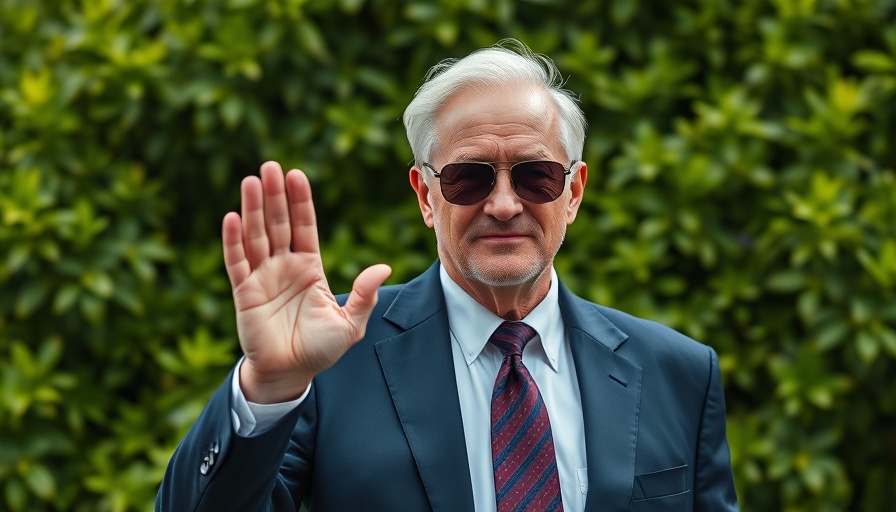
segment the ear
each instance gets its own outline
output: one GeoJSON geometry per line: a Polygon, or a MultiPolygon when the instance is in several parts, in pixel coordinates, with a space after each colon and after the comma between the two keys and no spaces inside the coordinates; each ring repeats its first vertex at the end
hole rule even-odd
{"type": "Polygon", "coordinates": [[[409,181],[417,196],[418,202],[424,222],[429,228],[433,228],[433,211],[430,194],[430,190],[424,179],[423,171],[414,165],[409,172],[409,181]]]}
{"type": "Polygon", "coordinates": [[[567,224],[571,224],[575,219],[584,194],[585,185],[587,181],[587,165],[581,161],[574,164],[574,173],[570,185],[570,195],[566,206],[567,210],[567,224]],[[579,169],[575,170],[576,166],[579,169]]]}

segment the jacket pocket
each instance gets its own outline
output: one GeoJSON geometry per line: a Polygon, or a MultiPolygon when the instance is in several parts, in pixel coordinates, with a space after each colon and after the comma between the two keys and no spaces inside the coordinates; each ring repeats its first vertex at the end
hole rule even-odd
{"type": "Polygon", "coordinates": [[[693,510],[692,494],[689,490],[685,492],[653,498],[636,500],[631,501],[629,505],[628,512],[680,512],[693,510]]]}
{"type": "Polygon", "coordinates": [[[683,465],[677,467],[635,476],[635,480],[632,498],[633,501],[643,500],[684,493],[689,490],[687,483],[687,465],[683,465]]]}

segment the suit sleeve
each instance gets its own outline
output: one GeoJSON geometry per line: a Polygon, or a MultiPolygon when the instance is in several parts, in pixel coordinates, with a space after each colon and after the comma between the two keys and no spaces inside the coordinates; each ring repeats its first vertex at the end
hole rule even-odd
{"type": "Polygon", "coordinates": [[[720,370],[717,355],[713,349],[708,348],[710,367],[708,388],[701,419],[694,487],[695,493],[694,511],[702,512],[737,511],[738,507],[731,467],[730,454],[726,434],[726,410],[720,370]]]}
{"type": "Polygon", "coordinates": [[[265,433],[256,437],[246,438],[235,435],[231,415],[231,375],[216,392],[197,421],[179,445],[170,461],[158,493],[155,506],[156,512],[183,511],[296,511],[306,492],[313,444],[300,439],[302,433],[313,436],[315,403],[313,390],[306,400],[265,433]],[[289,460],[288,470],[283,472],[284,458],[289,460]]]}

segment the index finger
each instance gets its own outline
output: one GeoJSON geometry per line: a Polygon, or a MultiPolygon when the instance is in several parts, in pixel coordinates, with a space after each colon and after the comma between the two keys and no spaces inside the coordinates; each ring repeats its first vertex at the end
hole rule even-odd
{"type": "Polygon", "coordinates": [[[306,175],[298,169],[291,169],[286,176],[286,188],[289,205],[289,211],[292,240],[292,248],[294,252],[306,252],[319,253],[319,243],[315,212],[311,192],[311,187],[306,175]]]}

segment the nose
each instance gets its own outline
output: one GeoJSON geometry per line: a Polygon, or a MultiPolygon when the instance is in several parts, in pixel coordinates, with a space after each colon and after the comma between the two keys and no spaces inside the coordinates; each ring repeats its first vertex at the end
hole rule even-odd
{"type": "Polygon", "coordinates": [[[498,169],[495,179],[495,184],[488,197],[483,208],[483,212],[501,221],[506,221],[523,212],[523,206],[521,200],[514,189],[509,168],[498,169]]]}

